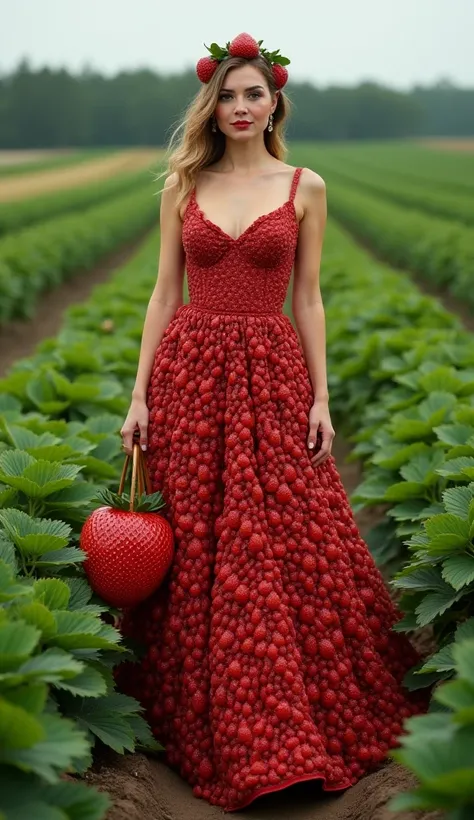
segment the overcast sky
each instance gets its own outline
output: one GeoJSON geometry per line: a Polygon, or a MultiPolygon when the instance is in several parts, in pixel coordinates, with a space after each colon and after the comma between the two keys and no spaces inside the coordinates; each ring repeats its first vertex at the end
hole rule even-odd
{"type": "Polygon", "coordinates": [[[87,63],[109,75],[126,68],[148,67],[164,71],[178,71],[190,66],[207,53],[203,44],[215,41],[222,45],[242,31],[247,31],[271,50],[278,49],[291,59],[291,77],[324,86],[332,83],[352,85],[362,80],[372,79],[404,90],[416,83],[425,84],[447,77],[461,86],[474,87],[473,35],[474,31],[474,0],[297,0],[170,0],[163,2],[156,0],[0,0],[0,71],[4,73],[12,69],[22,57],[27,57],[34,66],[65,66],[77,72],[87,63]]]}

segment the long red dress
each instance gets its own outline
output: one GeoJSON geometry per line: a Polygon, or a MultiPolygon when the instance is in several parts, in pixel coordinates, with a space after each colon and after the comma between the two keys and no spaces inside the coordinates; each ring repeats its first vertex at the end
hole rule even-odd
{"type": "Polygon", "coordinates": [[[162,587],[147,602],[125,613],[122,630],[147,644],[142,663],[117,675],[123,689],[141,699],[155,736],[166,749],[166,759],[192,786],[194,795],[231,811],[243,807],[260,795],[302,780],[319,779],[326,790],[344,790],[381,762],[401,731],[404,718],[426,708],[426,694],[410,694],[401,687],[402,676],[418,659],[408,639],[390,630],[399,615],[357,527],[333,457],[314,469],[307,446],[308,415],[314,396],[299,339],[289,319],[282,313],[299,233],[293,201],[301,170],[296,169],[287,203],[260,217],[235,240],[203,215],[192,193],[183,224],[190,303],[179,308],[158,346],[148,392],[150,414],[148,464],[154,488],[161,489],[167,502],[166,514],[174,530],[176,549],[173,564],[162,587]]]}

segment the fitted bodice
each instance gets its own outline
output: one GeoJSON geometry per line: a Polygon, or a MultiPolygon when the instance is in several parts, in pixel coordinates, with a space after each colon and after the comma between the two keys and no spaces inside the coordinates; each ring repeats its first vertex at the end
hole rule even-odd
{"type": "Polygon", "coordinates": [[[190,304],[207,311],[254,314],[263,313],[277,313],[282,311],[294,262],[299,227],[294,205],[296,189],[302,169],[296,168],[293,178],[289,198],[284,204],[270,212],[260,216],[236,239],[206,217],[197,203],[195,189],[193,189],[184,217],[182,234],[186,260],[190,304]]]}

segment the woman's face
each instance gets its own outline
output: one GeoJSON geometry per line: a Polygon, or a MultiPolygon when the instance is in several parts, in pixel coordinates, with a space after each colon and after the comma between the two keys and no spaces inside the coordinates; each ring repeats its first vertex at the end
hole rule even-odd
{"type": "Polygon", "coordinates": [[[238,140],[247,140],[263,132],[267,127],[270,114],[276,109],[277,98],[272,99],[267,83],[263,75],[255,66],[249,65],[228,70],[218,97],[215,115],[218,127],[227,137],[238,140]]]}

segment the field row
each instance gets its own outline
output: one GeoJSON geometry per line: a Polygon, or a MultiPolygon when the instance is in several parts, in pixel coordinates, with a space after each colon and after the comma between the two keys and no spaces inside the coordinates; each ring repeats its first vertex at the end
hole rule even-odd
{"type": "Polygon", "coordinates": [[[422,145],[416,143],[399,141],[373,142],[369,141],[362,143],[344,143],[340,144],[326,143],[312,147],[314,153],[321,151],[321,158],[325,155],[332,158],[336,158],[341,168],[347,163],[351,164],[356,163],[364,168],[379,171],[382,177],[387,172],[398,175],[409,184],[430,186],[434,190],[472,195],[474,191],[474,153],[459,153],[440,150],[428,150],[422,145]]]}
{"type": "MultiPolygon", "coordinates": [[[[65,279],[91,267],[108,254],[139,235],[159,219],[159,207],[149,181],[134,178],[131,192],[125,192],[79,213],[67,214],[33,226],[0,239],[0,324],[14,318],[33,316],[38,296],[48,289],[56,286],[65,279]]],[[[121,182],[110,185],[113,193],[119,194],[121,182]]]]}
{"type": "Polygon", "coordinates": [[[40,222],[45,222],[57,216],[76,211],[82,211],[126,193],[135,189],[144,189],[147,183],[151,191],[152,172],[148,169],[124,174],[118,174],[106,179],[44,195],[7,203],[0,203],[0,237],[40,222]]]}
{"type": "Polygon", "coordinates": [[[474,268],[474,234],[470,227],[404,207],[360,188],[351,183],[342,183],[338,173],[334,174],[319,160],[317,151],[298,146],[293,153],[298,163],[317,169],[324,177],[328,186],[328,203],[329,213],[350,230],[353,235],[374,250],[376,254],[396,267],[409,270],[427,279],[430,284],[434,284],[446,289],[457,298],[462,299],[468,304],[474,305],[474,290],[472,286],[472,272],[474,268]]]}
{"type": "Polygon", "coordinates": [[[474,188],[453,192],[450,188],[445,186],[435,177],[429,179],[413,180],[388,167],[383,169],[374,165],[365,164],[359,161],[355,152],[353,157],[344,155],[341,159],[337,150],[321,150],[314,153],[322,173],[344,185],[353,187],[372,194],[402,206],[466,225],[474,226],[474,188]]]}

